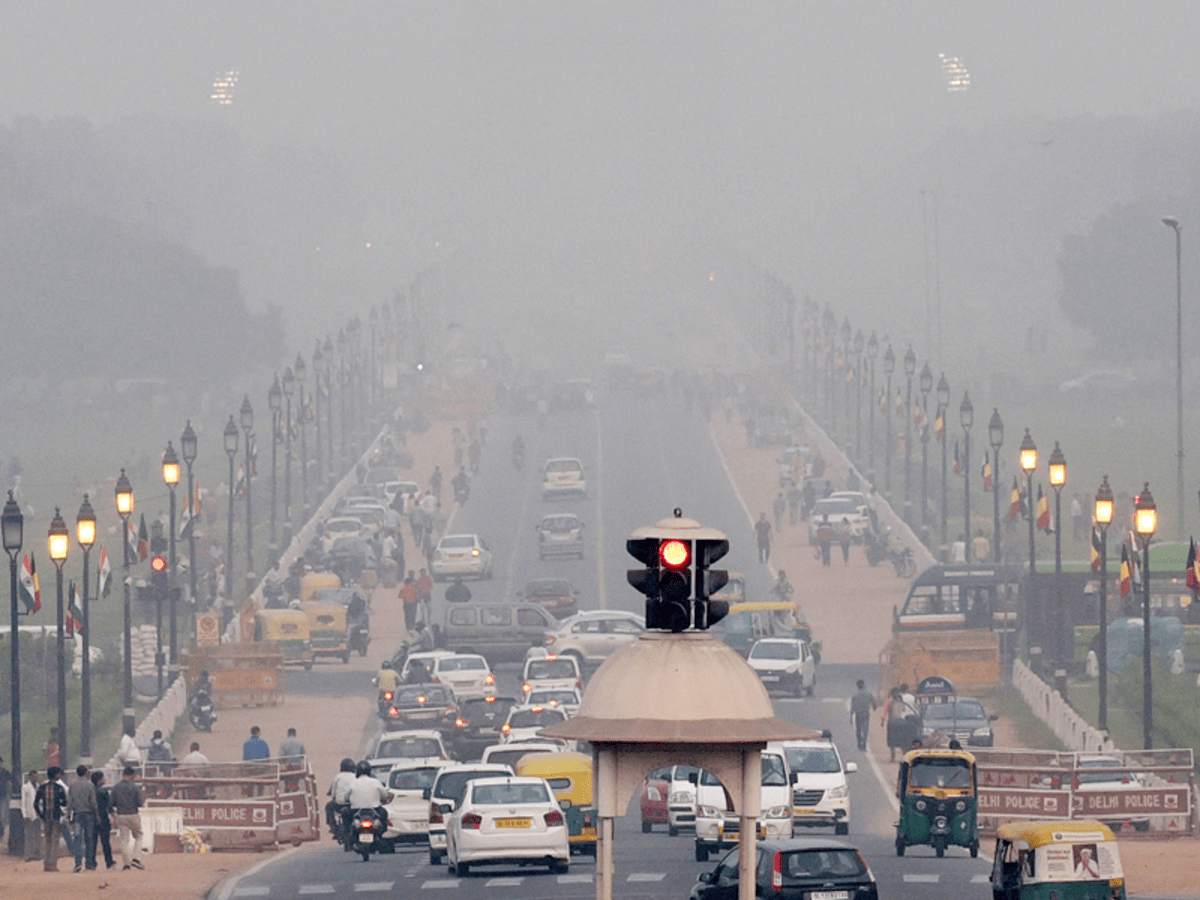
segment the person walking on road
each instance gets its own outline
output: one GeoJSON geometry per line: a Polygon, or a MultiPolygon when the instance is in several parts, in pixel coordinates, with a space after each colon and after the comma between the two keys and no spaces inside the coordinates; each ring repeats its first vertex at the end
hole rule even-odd
{"type": "Polygon", "coordinates": [[[303,758],[306,754],[304,744],[297,736],[296,728],[289,727],[285,738],[281,743],[279,749],[279,754],[281,758],[303,758]]]}
{"type": "Polygon", "coordinates": [[[136,770],[127,765],[123,770],[121,780],[111,790],[112,808],[113,812],[112,819],[118,830],[118,841],[124,870],[144,868],[141,859],[142,830],[140,816],[140,809],[144,802],[142,793],[135,781],[136,770]]]}
{"type": "Polygon", "coordinates": [[[443,476],[440,467],[436,465],[429,482],[431,491],[440,503],[443,481],[443,476]]]}
{"type": "Polygon", "coordinates": [[[265,740],[261,738],[259,725],[250,728],[250,737],[243,743],[243,761],[248,761],[264,759],[269,759],[271,755],[269,746],[265,740]]]}
{"type": "Polygon", "coordinates": [[[42,860],[42,849],[41,821],[35,807],[35,803],[41,776],[37,770],[30,770],[22,787],[21,798],[21,808],[24,821],[24,861],[42,860]]]}
{"type": "Polygon", "coordinates": [[[410,569],[399,592],[399,597],[403,605],[405,627],[408,632],[412,632],[415,624],[419,598],[419,593],[414,572],[410,569]]]}
{"type": "Polygon", "coordinates": [[[35,813],[42,824],[44,853],[43,870],[49,872],[58,872],[57,865],[60,841],[63,837],[63,825],[66,820],[67,810],[67,790],[60,780],[62,771],[58,766],[48,767],[46,780],[38,787],[35,798],[35,813]]]}
{"type": "Polygon", "coordinates": [[[769,561],[771,540],[771,525],[766,516],[766,512],[760,513],[760,519],[755,523],[754,528],[756,535],[758,553],[760,562],[765,563],[769,561]]]}
{"type": "Polygon", "coordinates": [[[111,795],[109,790],[104,784],[105,777],[102,770],[94,770],[91,774],[91,779],[96,791],[98,813],[96,835],[102,849],[107,869],[113,869],[115,865],[111,844],[111,795]]]}
{"type": "Polygon", "coordinates": [[[850,714],[855,730],[858,749],[863,752],[867,749],[870,721],[872,712],[877,709],[877,703],[873,693],[867,690],[864,680],[860,679],[856,681],[857,690],[850,700],[850,714]]]}
{"type": "Polygon", "coordinates": [[[821,562],[824,567],[830,566],[831,562],[831,548],[834,537],[834,530],[832,524],[829,522],[828,515],[824,515],[818,526],[816,535],[819,548],[821,562]]]}
{"type": "Polygon", "coordinates": [[[781,569],[778,573],[776,584],[772,587],[772,592],[780,602],[788,603],[792,602],[793,588],[787,576],[786,571],[781,569]]]}
{"type": "Polygon", "coordinates": [[[791,480],[787,493],[787,500],[789,515],[789,521],[791,525],[799,525],[800,505],[804,495],[795,480],[791,480]]]}
{"type": "Polygon", "coordinates": [[[473,594],[465,583],[461,575],[456,575],[453,583],[446,589],[445,598],[447,602],[469,602],[473,594]]]}
{"type": "Polygon", "coordinates": [[[853,530],[847,517],[843,517],[838,533],[838,538],[842,553],[844,565],[848,565],[850,549],[853,537],[853,530]]]}
{"type": "Polygon", "coordinates": [[[434,581],[426,568],[422,568],[416,583],[418,595],[418,610],[420,622],[431,623],[431,604],[434,587],[434,581]]]}
{"type": "Polygon", "coordinates": [[[776,531],[782,531],[784,522],[784,518],[787,508],[787,501],[783,491],[779,491],[777,496],[773,502],[774,526],[776,531]]]}
{"type": "Polygon", "coordinates": [[[97,868],[95,855],[97,836],[96,831],[99,813],[95,787],[90,778],[87,766],[80,764],[76,769],[76,777],[67,790],[67,808],[72,825],[75,865],[75,872],[81,871],[85,864],[89,871],[97,868]]]}

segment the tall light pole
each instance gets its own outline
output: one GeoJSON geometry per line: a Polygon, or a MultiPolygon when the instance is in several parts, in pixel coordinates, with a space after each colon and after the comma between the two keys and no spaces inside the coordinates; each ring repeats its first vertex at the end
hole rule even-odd
{"type": "Polygon", "coordinates": [[[852,329],[847,316],[842,323],[840,335],[843,349],[844,372],[843,376],[844,390],[844,437],[843,447],[849,447],[850,437],[850,346],[852,335],[852,329]]]}
{"type": "Polygon", "coordinates": [[[252,480],[253,474],[251,454],[252,445],[251,433],[253,428],[253,410],[247,393],[245,395],[239,411],[239,421],[245,436],[246,543],[246,565],[247,593],[251,590],[254,570],[253,555],[252,498],[252,480]]]}
{"type": "Polygon", "coordinates": [[[0,532],[5,552],[9,555],[10,583],[10,656],[11,772],[8,821],[9,829],[9,853],[13,856],[24,855],[24,820],[20,803],[23,777],[22,753],[19,644],[18,559],[23,541],[23,516],[11,490],[0,517],[0,532]]]}
{"type": "Polygon", "coordinates": [[[306,413],[304,383],[306,379],[307,365],[302,354],[298,353],[294,367],[294,375],[297,383],[299,403],[297,420],[301,441],[301,452],[300,456],[302,489],[302,502],[301,507],[303,520],[307,522],[308,512],[308,486],[307,479],[308,463],[306,437],[306,413]]]}
{"type": "Polygon", "coordinates": [[[911,475],[910,456],[912,429],[912,382],[916,369],[916,358],[914,350],[910,345],[905,354],[903,362],[906,379],[906,401],[904,414],[905,428],[905,444],[904,461],[905,483],[905,503],[906,513],[911,501],[911,475]]]}
{"type": "Polygon", "coordinates": [[[946,424],[945,417],[948,412],[948,405],[950,397],[950,389],[943,371],[936,389],[937,405],[937,419],[942,422],[941,449],[941,519],[942,545],[948,543],[948,489],[947,466],[947,452],[948,436],[945,429],[946,424]]]}
{"type": "Polygon", "coordinates": [[[337,336],[337,343],[339,358],[339,370],[340,374],[339,383],[341,429],[340,458],[343,470],[348,466],[350,458],[348,443],[348,420],[347,401],[353,399],[349,396],[351,389],[347,357],[348,347],[348,341],[345,330],[340,329],[337,336]]]}
{"type": "Polygon", "coordinates": [[[1152,676],[1151,656],[1152,652],[1150,590],[1150,543],[1157,526],[1157,510],[1147,481],[1135,504],[1135,531],[1143,550],[1143,569],[1142,573],[1143,591],[1143,727],[1144,749],[1153,749],[1152,676]]]}
{"type": "Polygon", "coordinates": [[[1034,624],[1033,619],[1035,614],[1033,601],[1036,577],[1035,521],[1036,515],[1032,490],[1032,476],[1037,467],[1038,457],[1037,448],[1027,427],[1019,449],[1019,464],[1027,479],[1026,492],[1026,517],[1028,521],[1029,561],[1029,586],[1026,592],[1025,615],[1025,643],[1028,650],[1033,631],[1044,626],[1039,608],[1037,612],[1038,623],[1034,624]]]}
{"type": "Polygon", "coordinates": [[[328,393],[326,400],[327,436],[327,457],[330,476],[331,480],[335,479],[337,468],[335,463],[334,446],[333,404],[332,394],[333,390],[333,345],[331,339],[327,334],[323,347],[323,372],[328,393]]]}
{"type": "MultiPolygon", "coordinates": [[[[82,576],[82,604],[83,626],[82,634],[81,713],[80,762],[90,767],[92,762],[90,743],[91,718],[90,650],[89,580],[90,552],[96,537],[96,519],[94,510],[86,493],[77,516],[77,539],[84,553],[82,576]]],[[[15,777],[19,777],[19,770],[15,770],[15,777]]]]}
{"type": "Polygon", "coordinates": [[[854,339],[855,363],[854,377],[855,389],[855,461],[857,465],[861,466],[862,457],[861,452],[861,413],[862,363],[865,340],[862,330],[857,330],[854,339]]]}
{"type": "Polygon", "coordinates": [[[1095,496],[1094,507],[1094,518],[1101,531],[1100,566],[1099,627],[1098,729],[1102,732],[1107,732],[1107,694],[1108,682],[1107,659],[1107,591],[1108,577],[1107,554],[1107,530],[1112,521],[1114,509],[1114,496],[1106,474],[1095,496]]]}
{"type": "Polygon", "coordinates": [[[835,317],[827,304],[822,315],[822,329],[825,335],[826,343],[826,371],[824,379],[825,383],[826,425],[831,435],[836,431],[836,407],[833,396],[834,382],[834,336],[837,326],[835,317]]]}
{"type": "Polygon", "coordinates": [[[993,560],[998,563],[1002,560],[1002,556],[999,501],[1001,480],[1000,463],[1000,450],[1003,444],[1004,428],[1003,422],[998,412],[998,408],[994,408],[993,414],[989,422],[989,442],[992,449],[992,482],[991,486],[993,497],[993,560]]]}
{"type": "Polygon", "coordinates": [[[1068,656],[1066,613],[1063,596],[1061,545],[1061,492],[1066,482],[1066,461],[1057,440],[1048,462],[1048,474],[1050,483],[1055,493],[1055,613],[1056,679],[1059,683],[1060,693],[1066,698],[1068,656]]]}
{"type": "Polygon", "coordinates": [[[1181,226],[1177,218],[1167,217],[1161,221],[1174,231],[1176,251],[1176,305],[1177,319],[1175,332],[1176,336],[1177,464],[1177,540],[1182,541],[1184,534],[1184,466],[1183,417],[1182,356],[1182,294],[1181,271],[1181,226]]]}
{"type": "Polygon", "coordinates": [[[313,399],[314,403],[314,417],[316,430],[315,439],[315,472],[318,485],[324,483],[325,475],[322,460],[321,396],[321,392],[323,373],[323,357],[319,341],[312,355],[312,368],[314,379],[313,399]]]}
{"type": "Polygon", "coordinates": [[[891,467],[892,445],[892,418],[891,377],[895,369],[896,358],[890,342],[884,355],[884,366],[886,378],[886,385],[885,402],[883,410],[886,425],[885,448],[885,491],[889,504],[891,501],[891,467]]]}
{"type": "Polygon", "coordinates": [[[198,591],[197,582],[197,564],[195,548],[195,531],[199,524],[196,520],[197,512],[195,505],[195,490],[193,472],[193,467],[197,454],[197,436],[188,419],[181,437],[181,451],[187,470],[188,481],[187,488],[187,500],[189,515],[188,548],[190,597],[193,604],[197,602],[198,591]]]}
{"type": "Polygon", "coordinates": [[[869,410],[868,469],[872,474],[872,480],[874,480],[875,452],[874,410],[878,400],[875,395],[875,360],[878,353],[879,342],[873,330],[866,344],[870,370],[870,390],[868,406],[869,410]]]}
{"type": "Polygon", "coordinates": [[[132,735],[135,727],[135,710],[133,698],[132,663],[132,653],[131,588],[129,572],[130,564],[129,539],[129,520],[134,508],[134,493],[124,469],[121,469],[115,488],[115,499],[117,511],[122,521],[123,575],[123,648],[124,652],[123,669],[123,715],[122,732],[132,735]]]}
{"type": "Polygon", "coordinates": [[[277,374],[268,392],[268,403],[272,418],[271,435],[272,456],[271,461],[271,496],[270,529],[271,561],[273,566],[279,556],[276,527],[277,505],[277,450],[279,442],[279,431],[282,401],[282,388],[277,374]]]}
{"type": "Polygon", "coordinates": [[[168,554],[167,596],[169,615],[169,631],[168,684],[173,684],[178,675],[178,644],[176,592],[177,564],[176,530],[177,512],[176,488],[180,479],[181,472],[179,459],[170,440],[162,459],[162,475],[169,492],[169,514],[168,521],[169,531],[168,554]]]}
{"type": "Polygon", "coordinates": [[[291,481],[292,439],[292,411],[291,400],[295,387],[295,375],[289,366],[285,371],[282,381],[282,388],[285,400],[284,431],[285,435],[284,520],[284,535],[283,540],[285,545],[290,545],[292,534],[291,481]]]}
{"type": "Polygon", "coordinates": [[[65,612],[62,570],[68,554],[70,537],[66,524],[61,515],[60,509],[56,507],[55,515],[50,525],[48,535],[48,550],[50,557],[56,568],[57,635],[57,671],[58,739],[61,763],[66,770],[69,757],[67,725],[66,703],[65,622],[65,612]]]}
{"type": "Polygon", "coordinates": [[[223,431],[223,444],[229,460],[229,479],[226,558],[225,573],[225,588],[227,605],[232,609],[233,601],[233,539],[234,517],[235,462],[238,446],[239,434],[232,413],[223,431]]]}
{"type": "Polygon", "coordinates": [[[970,429],[973,423],[973,407],[969,398],[969,393],[964,390],[964,395],[960,408],[960,420],[964,433],[964,450],[963,455],[964,473],[964,540],[969,554],[971,537],[970,526],[970,482],[971,478],[970,461],[970,429]]]}
{"type": "MultiPolygon", "coordinates": [[[[927,399],[933,385],[931,368],[926,360],[919,377],[919,388],[922,398],[922,410],[923,426],[920,437],[922,448],[922,510],[921,523],[924,528],[928,529],[929,496],[928,485],[928,457],[929,426],[927,412],[927,399]]],[[[928,542],[928,533],[924,539],[928,542]]]]}

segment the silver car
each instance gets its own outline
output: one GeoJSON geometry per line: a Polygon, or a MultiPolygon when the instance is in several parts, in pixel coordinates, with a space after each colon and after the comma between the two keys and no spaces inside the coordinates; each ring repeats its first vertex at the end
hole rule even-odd
{"type": "Polygon", "coordinates": [[[539,557],[543,560],[553,557],[576,557],[582,560],[584,555],[583,534],[584,524],[575,514],[553,514],[544,516],[537,526],[539,557]]]}

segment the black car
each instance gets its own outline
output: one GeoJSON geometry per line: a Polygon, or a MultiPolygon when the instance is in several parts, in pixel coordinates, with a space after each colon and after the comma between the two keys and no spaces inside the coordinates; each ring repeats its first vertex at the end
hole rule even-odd
{"type": "MultiPolygon", "coordinates": [[[[845,900],[878,900],[877,888],[873,875],[861,854],[855,847],[838,841],[809,838],[757,842],[756,879],[756,897],[775,897],[785,900],[806,900],[813,896],[839,897],[845,900]]],[[[738,893],[738,870],[739,848],[729,851],[712,872],[703,872],[690,894],[691,900],[736,900],[738,893]]]]}
{"type": "Polygon", "coordinates": [[[998,716],[988,714],[980,701],[974,698],[952,697],[942,702],[931,702],[924,705],[920,717],[921,735],[928,747],[935,742],[940,746],[945,746],[952,739],[956,739],[964,746],[992,747],[994,739],[991,724],[998,716]]]}
{"type": "Polygon", "coordinates": [[[394,693],[391,705],[387,708],[384,720],[385,730],[392,731],[418,729],[437,729],[447,736],[453,732],[458,710],[453,695],[446,687],[436,684],[401,685],[394,693]]]}
{"type": "Polygon", "coordinates": [[[501,728],[517,701],[510,697],[488,697],[464,700],[459,707],[452,732],[448,735],[452,754],[457,760],[471,760],[479,758],[484,748],[500,742],[501,738],[501,728]]]}
{"type": "Polygon", "coordinates": [[[786,418],[778,416],[766,416],[756,422],[752,437],[753,445],[757,448],[773,446],[788,446],[791,442],[791,428],[786,418]]]}

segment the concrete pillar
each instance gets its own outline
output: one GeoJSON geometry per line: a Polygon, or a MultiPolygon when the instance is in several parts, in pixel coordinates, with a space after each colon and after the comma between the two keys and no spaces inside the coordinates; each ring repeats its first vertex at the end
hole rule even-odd
{"type": "Polygon", "coordinates": [[[739,835],[739,877],[738,900],[754,900],[755,896],[757,819],[761,812],[761,754],[759,748],[742,748],[742,773],[741,796],[738,804],[740,824],[739,835]]]}

